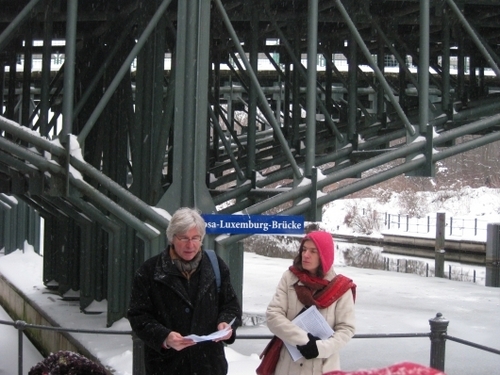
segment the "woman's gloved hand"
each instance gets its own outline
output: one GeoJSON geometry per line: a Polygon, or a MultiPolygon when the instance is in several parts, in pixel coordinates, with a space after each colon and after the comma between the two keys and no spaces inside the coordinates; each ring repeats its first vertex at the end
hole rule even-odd
{"type": "Polygon", "coordinates": [[[307,359],[312,359],[317,357],[319,353],[318,350],[316,343],[317,340],[321,340],[319,339],[320,338],[315,336],[308,332],[308,336],[309,340],[307,344],[303,345],[297,345],[297,348],[302,355],[307,359]]]}

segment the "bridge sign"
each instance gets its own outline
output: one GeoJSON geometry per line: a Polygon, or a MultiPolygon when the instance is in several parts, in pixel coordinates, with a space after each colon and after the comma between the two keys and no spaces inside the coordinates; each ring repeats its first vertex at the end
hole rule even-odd
{"type": "Polygon", "coordinates": [[[206,222],[206,230],[207,234],[220,234],[224,233],[229,234],[304,234],[304,220],[303,216],[267,215],[233,215],[211,214],[204,214],[202,215],[206,222]]]}

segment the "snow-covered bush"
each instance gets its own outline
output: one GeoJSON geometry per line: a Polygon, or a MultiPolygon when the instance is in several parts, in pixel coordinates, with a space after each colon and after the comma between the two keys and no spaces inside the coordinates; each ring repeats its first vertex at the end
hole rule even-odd
{"type": "Polygon", "coordinates": [[[424,216],[427,212],[427,203],[425,197],[417,192],[413,191],[402,191],[398,196],[398,205],[400,209],[399,213],[419,218],[424,216]]]}
{"type": "Polygon", "coordinates": [[[299,248],[301,236],[296,237],[292,236],[266,235],[254,235],[245,239],[244,242],[245,251],[253,252],[257,254],[270,257],[291,258],[295,257],[299,248]]]}
{"type": "Polygon", "coordinates": [[[344,218],[344,224],[349,227],[353,229],[356,233],[371,234],[379,230],[380,224],[377,211],[373,209],[369,203],[366,208],[361,208],[355,205],[346,206],[347,210],[346,214],[344,218]]]}
{"type": "Polygon", "coordinates": [[[378,188],[373,190],[374,196],[375,196],[378,203],[382,205],[387,204],[390,202],[393,195],[393,191],[386,189],[378,188]]]}

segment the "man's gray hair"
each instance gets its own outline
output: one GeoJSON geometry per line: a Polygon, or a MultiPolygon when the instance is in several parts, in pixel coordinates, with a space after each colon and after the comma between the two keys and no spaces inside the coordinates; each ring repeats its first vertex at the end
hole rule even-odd
{"type": "Polygon", "coordinates": [[[186,207],[182,207],[177,210],[173,215],[171,219],[170,223],[166,231],[167,238],[170,243],[172,242],[174,235],[184,233],[188,231],[194,227],[196,227],[202,239],[202,241],[206,233],[206,223],[200,214],[200,211],[196,209],[186,207]]]}

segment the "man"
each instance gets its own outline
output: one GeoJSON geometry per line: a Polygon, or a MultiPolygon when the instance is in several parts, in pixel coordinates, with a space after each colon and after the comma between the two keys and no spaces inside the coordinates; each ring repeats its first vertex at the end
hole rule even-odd
{"type": "Polygon", "coordinates": [[[128,313],[128,318],[132,328],[139,338],[145,342],[145,356],[146,374],[151,375],[161,374],[190,375],[227,375],[228,366],[225,356],[223,342],[230,344],[235,341],[235,330],[241,323],[241,307],[230,281],[230,274],[227,265],[217,256],[219,271],[212,264],[206,252],[202,251],[202,244],[205,233],[205,222],[196,209],[182,208],[174,212],[166,233],[170,245],[160,254],[145,261],[135,274],[128,313]],[[198,343],[185,336],[192,334],[200,336],[211,334],[216,331],[221,331],[221,337],[198,343]],[[217,271],[220,273],[220,288],[217,284],[217,271]]]}

